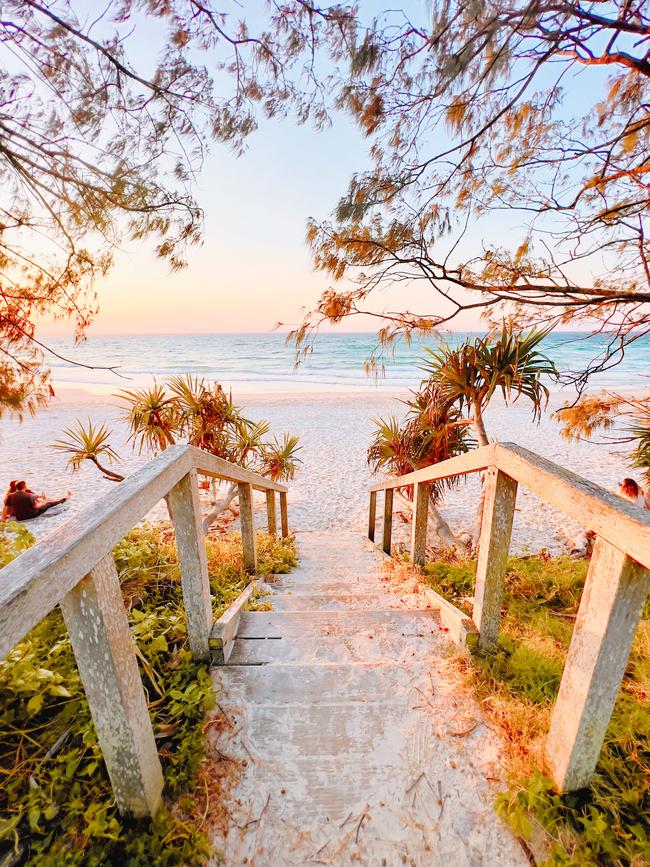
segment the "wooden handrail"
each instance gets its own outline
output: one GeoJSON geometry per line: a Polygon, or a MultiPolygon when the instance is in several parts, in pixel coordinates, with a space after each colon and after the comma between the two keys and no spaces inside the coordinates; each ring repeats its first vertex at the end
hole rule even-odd
{"type": "Polygon", "coordinates": [[[466,453],[398,477],[388,477],[380,482],[372,485],[368,490],[375,492],[405,487],[422,482],[438,481],[443,479],[484,470],[489,466],[494,464],[495,443],[472,450],[466,453]]]}
{"type": "Polygon", "coordinates": [[[559,792],[587,787],[595,768],[629,655],[634,634],[650,589],[650,515],[605,489],[514,443],[495,443],[396,478],[388,478],[370,487],[369,538],[374,541],[378,492],[385,492],[383,550],[390,555],[393,490],[413,485],[413,513],[411,555],[413,562],[424,564],[429,488],[436,481],[484,470],[484,505],[478,551],[473,609],[474,625],[478,631],[478,648],[483,651],[492,650],[498,637],[502,598],[518,485],[522,486],[595,533],[594,548],[546,744],[546,767],[559,792]]]}
{"type": "Polygon", "coordinates": [[[238,483],[249,483],[254,489],[274,491],[286,495],[287,487],[191,446],[177,445],[166,449],[100,499],[3,568],[0,584],[0,659],[34,626],[55,607],[74,586],[111,552],[116,543],[139,521],[193,468],[199,473],[238,483]]]}
{"type": "Polygon", "coordinates": [[[650,514],[594,483],[514,443],[505,442],[492,444],[399,477],[388,478],[370,487],[371,492],[400,488],[419,483],[435,481],[485,470],[491,467],[498,469],[527,489],[625,552],[644,567],[650,569],[650,514]]]}
{"type": "Polygon", "coordinates": [[[239,490],[241,528],[245,568],[254,573],[257,567],[252,489],[265,491],[270,533],[276,533],[274,494],[280,494],[283,536],[288,535],[287,508],[287,487],[189,445],[170,446],[100,499],[3,568],[0,581],[0,660],[55,607],[60,604],[120,812],[136,816],[154,815],[161,800],[162,773],[112,552],[114,545],[166,496],[175,529],[190,650],[197,660],[209,659],[209,640],[213,619],[198,483],[198,473],[237,483],[239,490]]]}

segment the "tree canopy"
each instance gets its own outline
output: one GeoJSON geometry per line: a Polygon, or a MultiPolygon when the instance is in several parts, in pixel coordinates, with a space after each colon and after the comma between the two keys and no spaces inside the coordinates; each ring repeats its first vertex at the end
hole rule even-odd
{"type": "Polygon", "coordinates": [[[96,312],[95,283],[111,266],[116,247],[126,239],[154,239],[156,252],[174,268],[183,267],[186,246],[201,239],[202,213],[191,188],[208,144],[217,139],[239,150],[260,117],[295,113],[296,120],[325,124],[329,108],[349,112],[367,137],[372,167],[353,177],[331,220],[312,220],[307,231],[316,266],[334,279],[293,337],[302,348],[320,325],[366,312],[378,318],[380,346],[405,333],[431,333],[473,309],[492,322],[508,317],[521,326],[576,322],[611,335],[608,349],[581,376],[619,360],[627,344],[650,330],[650,248],[647,240],[650,16],[642,0],[552,0],[437,0],[428,7],[389,8],[369,20],[363,6],[316,4],[306,0],[240,5],[193,0],[121,0],[100,6],[71,0],[6,0],[0,16],[0,173],[3,183],[0,222],[0,300],[2,304],[0,394],[4,406],[32,408],[47,391],[36,325],[42,314],[72,317],[80,337],[96,312]],[[428,302],[420,311],[406,301],[395,310],[381,307],[381,288],[423,284],[428,302]]]}
{"type": "Polygon", "coordinates": [[[256,21],[256,33],[247,26],[240,5],[182,0],[121,0],[93,4],[80,0],[5,0],[0,11],[0,301],[0,409],[33,410],[48,395],[47,372],[36,325],[44,315],[72,318],[77,337],[82,338],[97,309],[96,282],[110,270],[115,250],[126,241],[152,240],[156,253],[175,270],[184,266],[187,246],[200,241],[203,215],[191,186],[210,141],[226,142],[238,152],[261,115],[273,116],[292,110],[300,122],[311,118],[317,125],[325,121],[324,82],[316,73],[310,47],[327,32],[328,44],[335,45],[351,22],[345,10],[319,11],[302,2],[247,8],[256,21]]]}
{"type": "Polygon", "coordinates": [[[365,25],[359,20],[349,58],[349,75],[340,78],[338,98],[368,137],[373,167],[352,179],[331,220],[310,222],[308,234],[316,266],[335,280],[293,336],[302,348],[320,325],[365,313],[378,317],[380,344],[386,345],[403,333],[426,334],[452,323],[468,310],[479,311],[490,323],[509,316],[521,326],[570,323],[610,334],[608,348],[579,378],[619,360],[627,343],[650,331],[650,244],[647,233],[650,120],[650,17],[643,1],[587,2],[536,0],[435,0],[428,18],[418,22],[401,10],[385,12],[365,25]],[[380,289],[402,284],[403,309],[382,308],[380,289]],[[407,286],[425,285],[429,304],[422,311],[409,306],[407,286]],[[510,214],[504,237],[495,240],[494,220],[510,214]]]}

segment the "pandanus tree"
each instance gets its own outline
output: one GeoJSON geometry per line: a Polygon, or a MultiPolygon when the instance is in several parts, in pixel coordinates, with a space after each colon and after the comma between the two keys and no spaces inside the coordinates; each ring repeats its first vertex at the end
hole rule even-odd
{"type": "Polygon", "coordinates": [[[532,405],[533,420],[538,421],[550,395],[544,377],[556,379],[557,373],[554,363],[538,349],[548,332],[536,329],[522,334],[506,323],[498,333],[479,337],[456,346],[443,346],[436,350],[427,348],[424,368],[431,380],[440,384],[443,394],[463,411],[468,411],[475,430],[479,446],[487,445],[489,440],[484,421],[484,413],[494,394],[499,392],[506,403],[513,402],[522,397],[528,398],[532,405]]]}
{"type": "MultiPolygon", "coordinates": [[[[483,415],[493,397],[498,391],[507,404],[525,396],[532,404],[532,421],[539,421],[550,394],[543,377],[554,379],[557,375],[555,364],[538,349],[547,332],[535,330],[522,334],[506,323],[499,331],[464,341],[455,346],[444,345],[436,349],[427,349],[422,369],[429,375],[422,382],[420,388],[407,403],[409,410],[402,425],[396,419],[378,420],[375,435],[368,451],[368,460],[375,471],[386,470],[393,475],[400,475],[447,459],[466,452],[473,444],[468,431],[470,426],[474,429],[477,445],[482,446],[490,444],[483,415]]],[[[435,507],[443,497],[446,482],[432,486],[433,529],[445,544],[450,544],[453,535],[435,507]]],[[[482,497],[480,499],[476,524],[479,530],[482,516],[482,497]]]]}
{"type": "Polygon", "coordinates": [[[75,426],[63,430],[63,438],[52,444],[53,448],[69,453],[68,465],[74,470],[79,469],[85,460],[92,462],[109,481],[122,481],[124,476],[108,468],[105,463],[100,462],[106,460],[110,463],[119,460],[119,455],[111,446],[109,440],[111,434],[105,423],[98,426],[93,425],[92,421],[88,419],[85,425],[77,420],[75,426]]]}
{"type": "MultiPolygon", "coordinates": [[[[468,451],[472,444],[468,431],[471,422],[464,418],[461,409],[443,393],[440,383],[429,380],[422,383],[420,390],[412,393],[412,399],[403,402],[408,408],[405,420],[402,424],[394,417],[375,420],[376,430],[368,452],[368,461],[374,472],[387,471],[393,475],[403,475],[468,451]]],[[[432,485],[431,491],[432,507],[429,513],[429,525],[434,534],[448,547],[457,543],[451,529],[438,510],[437,505],[443,498],[445,488],[455,484],[451,479],[432,485]]],[[[397,500],[410,509],[412,505],[413,490],[411,485],[404,490],[396,492],[397,500]]]]}
{"type": "MultiPolygon", "coordinates": [[[[257,472],[275,481],[292,479],[300,462],[298,455],[300,448],[298,438],[287,433],[280,439],[276,436],[268,438],[270,427],[269,422],[248,420],[220,384],[189,376],[173,376],[164,384],[155,383],[149,387],[122,391],[119,396],[125,405],[124,418],[130,430],[129,440],[134,450],[156,454],[171,445],[185,443],[196,446],[230,462],[257,472]]],[[[95,429],[90,421],[85,424],[78,419],[74,428],[65,429],[63,438],[53,443],[53,447],[70,454],[68,465],[76,471],[85,460],[92,461],[111,481],[120,481],[124,477],[99,464],[98,460],[102,455],[111,462],[119,459],[118,453],[109,444],[111,433],[106,425],[95,429]]],[[[204,528],[206,532],[219,515],[229,507],[237,493],[237,486],[231,483],[220,501],[213,496],[211,508],[204,518],[204,528]]]]}

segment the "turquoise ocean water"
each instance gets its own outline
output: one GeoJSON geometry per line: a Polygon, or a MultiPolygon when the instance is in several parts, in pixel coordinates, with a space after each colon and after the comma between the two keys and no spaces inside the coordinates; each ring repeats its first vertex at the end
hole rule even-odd
{"type": "MultiPolygon", "coordinates": [[[[376,335],[365,333],[331,333],[318,335],[312,354],[296,368],[294,347],[286,345],[284,334],[273,333],[257,334],[143,335],[91,336],[85,344],[76,346],[68,339],[51,337],[46,343],[57,353],[86,364],[117,367],[120,377],[106,370],[91,370],[51,357],[49,361],[55,387],[83,387],[101,393],[139,385],[179,373],[189,373],[216,380],[241,392],[278,391],[314,392],[365,388],[397,390],[416,386],[422,377],[420,367],[424,344],[416,341],[409,347],[402,343],[397,346],[394,358],[386,358],[385,375],[375,381],[364,373],[363,364],[376,346],[376,335]]],[[[628,348],[622,363],[594,377],[591,386],[615,389],[642,389],[650,386],[650,338],[643,338],[628,348]]],[[[606,347],[606,339],[575,332],[551,334],[545,341],[544,349],[564,374],[581,369],[606,347]]],[[[449,342],[459,339],[459,335],[449,335],[449,342]]]]}

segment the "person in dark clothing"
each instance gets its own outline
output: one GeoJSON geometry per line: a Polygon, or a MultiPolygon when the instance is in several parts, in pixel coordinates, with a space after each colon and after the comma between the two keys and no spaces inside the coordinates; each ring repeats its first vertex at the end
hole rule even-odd
{"type": "Polygon", "coordinates": [[[14,490],[9,492],[5,499],[2,520],[6,520],[10,516],[19,521],[29,520],[38,517],[49,509],[66,501],[71,495],[70,490],[64,498],[56,500],[48,500],[41,496],[38,496],[28,489],[25,481],[17,481],[14,485],[14,490]]]}
{"type": "Polygon", "coordinates": [[[11,480],[3,502],[3,506],[2,521],[13,519],[13,513],[11,509],[7,506],[7,500],[10,495],[15,492],[16,488],[17,480],[11,480]]]}

